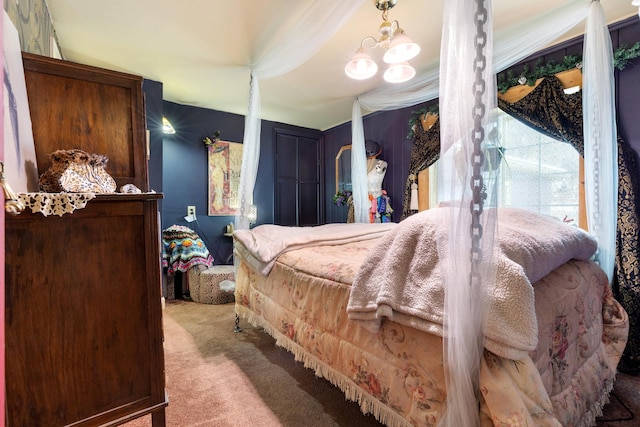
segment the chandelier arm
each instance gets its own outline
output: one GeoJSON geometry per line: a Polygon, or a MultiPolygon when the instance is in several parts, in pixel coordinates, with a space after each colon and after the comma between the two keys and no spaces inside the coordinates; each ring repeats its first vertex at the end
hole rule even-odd
{"type": "Polygon", "coordinates": [[[393,38],[394,34],[395,36],[396,31],[404,32],[401,28],[398,21],[396,20],[395,20],[391,22],[390,29],[391,29],[390,34],[390,38],[393,38]]]}
{"type": "Polygon", "coordinates": [[[368,36],[362,39],[360,47],[363,48],[365,47],[365,42],[370,41],[374,44],[370,47],[374,48],[377,47],[378,43],[379,43],[377,39],[372,36],[368,36]]]}

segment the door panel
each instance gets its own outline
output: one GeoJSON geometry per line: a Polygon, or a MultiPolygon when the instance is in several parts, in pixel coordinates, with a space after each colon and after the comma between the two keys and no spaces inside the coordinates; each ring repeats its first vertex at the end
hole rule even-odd
{"type": "Polygon", "coordinates": [[[296,192],[297,194],[297,185],[295,181],[289,180],[281,180],[277,182],[276,189],[276,194],[283,195],[276,198],[276,205],[275,205],[277,214],[276,219],[276,224],[288,226],[298,226],[297,216],[298,217],[296,192]]]}
{"type": "Polygon", "coordinates": [[[321,225],[318,221],[320,208],[319,193],[319,183],[315,182],[305,183],[300,184],[300,211],[299,226],[308,226],[321,225]]]}
{"type": "Polygon", "coordinates": [[[300,133],[282,130],[276,130],[275,143],[275,182],[274,223],[279,225],[296,226],[308,226],[319,225],[324,222],[323,211],[323,180],[321,136],[313,137],[300,133]]]}

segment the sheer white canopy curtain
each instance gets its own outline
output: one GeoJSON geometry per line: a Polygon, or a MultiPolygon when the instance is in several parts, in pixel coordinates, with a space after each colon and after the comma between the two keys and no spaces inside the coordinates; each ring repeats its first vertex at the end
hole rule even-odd
{"type": "Polygon", "coordinates": [[[595,259],[608,275],[609,282],[612,283],[615,263],[617,217],[618,209],[618,157],[615,100],[615,88],[612,45],[603,10],[599,2],[593,1],[587,21],[583,55],[583,108],[585,183],[585,192],[589,230],[598,240],[598,249],[595,259]]]}
{"type": "Polygon", "coordinates": [[[492,113],[497,102],[496,81],[493,63],[493,25],[491,0],[455,0],[445,3],[440,57],[439,98],[440,132],[441,149],[438,182],[441,194],[447,194],[451,208],[448,219],[448,240],[438,243],[438,253],[448,253],[448,259],[456,261],[447,264],[444,287],[445,291],[443,321],[443,350],[447,397],[447,410],[438,424],[444,426],[480,426],[478,406],[479,393],[480,362],[483,355],[485,284],[495,281],[495,269],[492,261],[496,214],[494,185],[498,181],[490,178],[492,168],[482,168],[485,138],[493,124],[492,113]]]}
{"type": "Polygon", "coordinates": [[[259,162],[260,150],[261,116],[259,81],[285,74],[301,65],[315,54],[326,41],[330,39],[366,0],[345,1],[341,0],[289,0],[283,13],[278,14],[276,19],[268,23],[260,37],[261,44],[255,47],[250,64],[250,89],[243,141],[243,150],[239,190],[240,210],[235,222],[236,229],[249,229],[248,213],[253,202],[253,195],[259,162]]]}

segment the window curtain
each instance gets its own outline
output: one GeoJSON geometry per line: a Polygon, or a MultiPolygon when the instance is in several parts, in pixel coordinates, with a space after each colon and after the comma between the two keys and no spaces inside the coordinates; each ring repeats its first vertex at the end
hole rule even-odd
{"type": "Polygon", "coordinates": [[[510,103],[498,98],[498,107],[526,125],[547,136],[570,144],[578,151],[580,155],[584,157],[584,143],[582,121],[582,91],[571,94],[565,94],[560,80],[554,76],[547,76],[528,95],[514,103],[510,103]]]}
{"type": "Polygon", "coordinates": [[[414,133],[415,135],[410,157],[409,175],[406,180],[401,219],[402,220],[418,211],[410,209],[411,195],[411,187],[414,181],[411,178],[412,174],[417,182],[418,173],[435,163],[440,158],[440,123],[438,118],[428,130],[424,130],[420,123],[416,123],[414,133]]]}
{"type": "Polygon", "coordinates": [[[640,375],[640,244],[638,238],[640,234],[640,170],[636,153],[630,145],[618,137],[619,168],[618,185],[618,198],[616,256],[615,262],[616,272],[612,286],[614,295],[628,313],[630,326],[628,342],[618,367],[620,371],[634,375],[640,375]]]}
{"type": "MultiPolygon", "coordinates": [[[[638,239],[640,223],[640,173],[634,149],[619,136],[617,140],[618,154],[618,175],[616,232],[615,271],[612,286],[614,295],[628,313],[630,326],[628,342],[618,369],[623,372],[634,374],[640,374],[640,245],[638,239]]],[[[582,92],[569,95],[565,94],[561,83],[554,75],[545,78],[529,95],[512,104],[499,99],[498,104],[499,108],[534,129],[573,146],[580,154],[584,155],[582,92]]]]}
{"type": "MultiPolygon", "coordinates": [[[[582,121],[582,98],[581,93],[568,95],[563,92],[561,82],[553,75],[542,80],[530,94],[526,97],[526,101],[511,104],[499,98],[498,103],[499,108],[515,117],[520,121],[549,137],[571,143],[577,150],[584,157],[584,151],[582,121]],[[553,109],[545,107],[553,104],[553,109]]],[[[432,165],[439,158],[440,142],[439,121],[426,132],[418,124],[414,132],[415,135],[411,153],[409,175],[416,174],[432,165]]],[[[410,187],[412,182],[408,175],[406,184],[402,218],[403,219],[417,212],[410,209],[410,187]]]]}
{"type": "Polygon", "coordinates": [[[239,213],[235,221],[235,229],[248,229],[250,224],[248,216],[253,200],[253,195],[259,162],[261,126],[261,109],[259,81],[285,74],[299,66],[315,54],[343,25],[362,4],[365,0],[356,0],[347,2],[340,0],[290,0],[284,8],[288,13],[276,13],[265,20],[265,26],[260,38],[260,44],[254,47],[250,68],[249,98],[243,140],[243,149],[240,182],[238,191],[240,204],[239,213]]]}

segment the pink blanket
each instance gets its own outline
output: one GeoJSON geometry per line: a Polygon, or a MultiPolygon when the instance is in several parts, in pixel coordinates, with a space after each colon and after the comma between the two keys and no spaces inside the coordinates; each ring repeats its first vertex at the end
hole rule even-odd
{"type": "Polygon", "coordinates": [[[322,245],[338,245],[352,242],[377,238],[395,227],[396,223],[336,223],[310,227],[291,227],[267,224],[258,226],[251,230],[236,230],[233,235],[234,239],[234,250],[257,272],[266,276],[272,268],[277,257],[285,252],[306,247],[322,245]]]}
{"type": "MultiPolygon", "coordinates": [[[[380,239],[376,248],[370,252],[354,280],[347,309],[349,318],[374,331],[378,329],[383,318],[388,319],[442,336],[442,325],[444,301],[444,281],[447,259],[447,243],[448,208],[438,208],[425,211],[408,218],[380,239]]],[[[596,252],[596,241],[588,234],[577,227],[568,225],[555,218],[513,208],[500,208],[498,212],[498,233],[499,245],[493,258],[497,268],[497,281],[486,286],[486,306],[485,347],[496,354],[511,359],[522,359],[537,346],[538,333],[532,284],[571,259],[587,260],[596,252]]]]}

